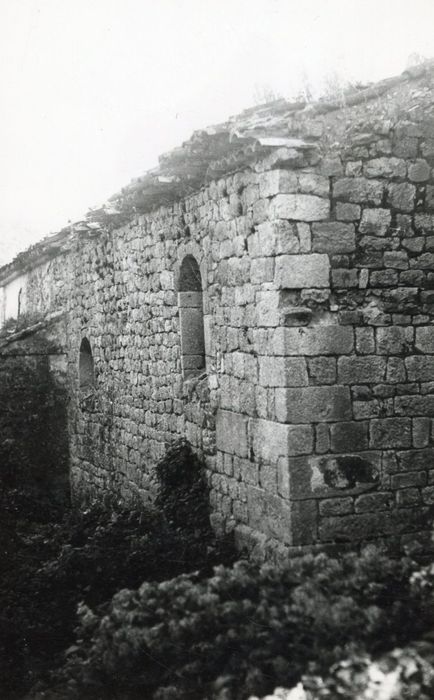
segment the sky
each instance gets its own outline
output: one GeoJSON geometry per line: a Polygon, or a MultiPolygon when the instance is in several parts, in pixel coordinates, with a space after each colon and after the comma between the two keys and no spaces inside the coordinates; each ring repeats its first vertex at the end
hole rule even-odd
{"type": "Polygon", "coordinates": [[[90,207],[97,206],[131,180],[157,164],[158,155],[181,144],[196,129],[224,120],[258,101],[267,91],[283,97],[293,97],[308,87],[317,96],[336,75],[340,81],[371,82],[403,72],[412,54],[434,58],[434,0],[283,0],[73,0],[0,0],[0,263],[46,235],[83,216],[90,207]]]}

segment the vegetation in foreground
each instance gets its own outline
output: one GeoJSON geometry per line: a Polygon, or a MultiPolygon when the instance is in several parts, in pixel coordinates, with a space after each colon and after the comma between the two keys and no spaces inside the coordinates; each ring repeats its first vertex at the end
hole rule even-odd
{"type": "Polygon", "coordinates": [[[338,560],[325,555],[307,556],[280,566],[255,566],[246,562],[238,562],[232,567],[218,566],[211,577],[203,578],[195,574],[183,574],[169,581],[144,583],[136,590],[119,591],[104,610],[92,610],[86,606],[80,607],[77,640],[60,675],[58,688],[64,693],[63,697],[102,700],[150,698],[157,700],[239,700],[268,693],[277,685],[291,687],[309,673],[311,683],[323,680],[322,692],[305,698],[336,697],[372,699],[377,696],[357,694],[348,676],[352,665],[369,654],[376,656],[396,647],[402,647],[423,636],[433,626],[432,584],[434,577],[425,571],[417,573],[417,566],[407,558],[393,560],[369,546],[360,554],[347,554],[338,560]],[[346,688],[340,695],[328,683],[329,667],[348,657],[346,688]],[[420,585],[421,577],[429,586],[420,585]]]}
{"type": "Polygon", "coordinates": [[[74,642],[74,629],[77,624],[77,607],[80,602],[102,610],[114,594],[122,588],[136,588],[144,581],[164,581],[185,572],[198,571],[200,576],[211,575],[214,564],[234,562],[236,555],[229,541],[216,541],[209,525],[207,492],[201,466],[186,444],[180,443],[172,448],[158,467],[159,495],[157,509],[124,510],[115,502],[103,505],[92,502],[84,511],[58,509],[47,497],[16,489],[0,490],[0,697],[9,700],[20,699],[32,686],[47,684],[50,673],[64,662],[64,651],[74,642]]]}
{"type": "Polygon", "coordinates": [[[1,505],[2,559],[2,587],[0,591],[1,659],[0,696],[8,700],[20,700],[24,697],[48,700],[140,700],[240,700],[269,693],[278,685],[290,688],[304,679],[303,698],[390,699],[434,697],[434,650],[429,636],[434,627],[434,566],[421,568],[409,558],[393,559],[370,546],[360,554],[306,556],[278,566],[258,566],[243,560],[237,562],[230,544],[216,542],[208,526],[207,493],[199,464],[185,445],[177,445],[159,466],[160,493],[157,510],[137,511],[92,507],[80,514],[72,511],[62,514],[18,492],[9,495],[1,505]],[[396,695],[378,695],[378,677],[391,672],[402,680],[396,695]],[[367,683],[377,682],[375,693],[367,683]]]}

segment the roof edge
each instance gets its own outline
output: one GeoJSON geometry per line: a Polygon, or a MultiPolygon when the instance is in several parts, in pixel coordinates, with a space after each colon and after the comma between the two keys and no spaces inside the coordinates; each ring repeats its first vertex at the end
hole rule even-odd
{"type": "Polygon", "coordinates": [[[291,138],[287,128],[287,119],[297,114],[305,114],[309,118],[360,104],[379,97],[389,90],[403,83],[415,80],[434,70],[434,58],[409,68],[397,76],[387,78],[359,90],[355,89],[344,95],[340,101],[319,100],[311,103],[301,101],[291,102],[283,98],[246,109],[239,114],[231,117],[225,122],[195,131],[186,143],[159,157],[159,165],[149,170],[143,175],[134,179],[117,193],[111,196],[106,204],[97,209],[90,209],[83,220],[78,221],[43,239],[20,253],[9,263],[0,268],[0,285],[4,286],[20,275],[54,257],[68,251],[76,239],[98,236],[104,231],[118,228],[143,213],[157,209],[196,192],[208,182],[243,167],[247,167],[256,160],[283,146],[301,152],[315,148],[315,144],[291,138]],[[255,128],[250,127],[252,118],[256,121],[255,128]]]}

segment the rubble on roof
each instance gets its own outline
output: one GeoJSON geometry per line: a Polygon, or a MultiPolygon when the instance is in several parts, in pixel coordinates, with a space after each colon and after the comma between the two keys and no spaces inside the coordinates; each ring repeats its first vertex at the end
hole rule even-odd
{"type": "MultiPolygon", "coordinates": [[[[316,103],[292,102],[282,99],[249,108],[224,122],[195,131],[188,141],[159,157],[159,165],[132,181],[119,192],[110,197],[107,203],[88,212],[83,220],[76,222],[49,236],[18,255],[12,263],[1,268],[0,277],[4,280],[16,271],[31,267],[38,261],[52,257],[69,249],[73,242],[82,238],[98,236],[102,232],[118,228],[139,214],[170,204],[197,191],[209,181],[240,169],[253,166],[262,159],[274,168],[281,165],[297,167],[302,163],[316,162],[319,156],[315,153],[322,134],[322,124],[318,117],[340,109],[367,103],[409,81],[414,81],[434,71],[434,59],[410,68],[401,75],[383,80],[373,85],[345,93],[340,101],[320,100],[316,103]]],[[[420,95],[416,88],[414,96],[420,95]]]]}

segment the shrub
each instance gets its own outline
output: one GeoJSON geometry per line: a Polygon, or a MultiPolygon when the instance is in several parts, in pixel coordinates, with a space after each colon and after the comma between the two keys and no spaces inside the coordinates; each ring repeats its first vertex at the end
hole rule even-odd
{"type": "MultiPolygon", "coordinates": [[[[354,655],[333,665],[325,677],[308,675],[293,689],[276,688],[273,695],[268,695],[262,700],[323,700],[332,698],[338,700],[404,700],[405,698],[417,700],[429,700],[434,697],[434,644],[421,640],[402,649],[398,648],[375,659],[368,655],[354,655]]],[[[257,700],[259,698],[251,696],[248,700],[257,700]]]]}
{"type": "Polygon", "coordinates": [[[155,504],[165,515],[170,525],[179,530],[190,533],[210,531],[209,522],[209,503],[208,490],[205,479],[203,465],[193,453],[189,444],[183,440],[179,440],[170,447],[163,458],[156,466],[155,475],[158,492],[155,504]]]}
{"type": "Polygon", "coordinates": [[[277,684],[295,683],[311,664],[320,672],[352,650],[378,652],[412,638],[432,621],[421,614],[424,600],[412,587],[410,581],[415,566],[409,559],[393,560],[368,547],[361,555],[347,554],[337,561],[324,555],[308,556],[279,567],[265,566],[258,568],[241,561],[232,568],[218,567],[211,578],[202,581],[195,575],[185,575],[160,583],[145,583],[136,591],[123,590],[115,595],[108,609],[93,612],[87,607],[81,607],[77,644],[72,650],[63,673],[69,697],[104,698],[120,697],[124,700],[146,696],[157,700],[207,698],[242,699],[253,693],[266,693],[277,684]]]}
{"type": "Polygon", "coordinates": [[[0,516],[1,543],[6,556],[0,561],[5,573],[0,591],[0,696],[12,698],[14,692],[28,687],[63,661],[63,651],[72,642],[78,603],[82,601],[91,606],[103,606],[120,588],[135,588],[145,581],[164,581],[185,572],[197,570],[201,576],[209,575],[216,563],[234,561],[235,553],[230,543],[217,541],[210,528],[207,516],[207,493],[201,474],[201,468],[186,444],[174,446],[160,470],[161,478],[160,501],[163,511],[150,507],[136,510],[122,508],[117,504],[106,505],[92,504],[84,511],[68,510],[62,515],[57,508],[48,507],[43,498],[17,490],[3,495],[0,516]],[[188,494],[182,480],[177,487],[169,474],[187,473],[188,494]],[[177,488],[180,494],[179,522],[175,510],[177,488]],[[166,473],[169,482],[166,487],[164,480],[166,473]]]}

